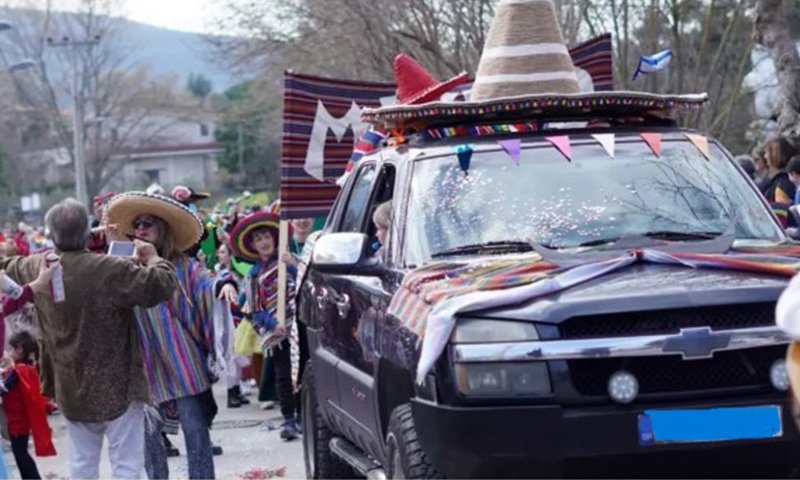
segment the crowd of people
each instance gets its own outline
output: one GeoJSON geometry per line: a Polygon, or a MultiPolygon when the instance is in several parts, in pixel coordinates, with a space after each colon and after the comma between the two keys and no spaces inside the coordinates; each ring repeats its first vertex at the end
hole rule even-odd
{"type": "Polygon", "coordinates": [[[46,242],[31,241],[31,229],[18,247],[17,232],[7,234],[0,262],[4,315],[8,316],[30,304],[35,307],[34,320],[24,327],[9,325],[9,340],[1,339],[10,355],[3,365],[3,396],[12,450],[23,478],[41,478],[27,448],[32,434],[37,455],[55,455],[47,420],[49,398],[54,398],[65,418],[70,443],[69,456],[71,478],[98,478],[101,447],[107,438],[113,476],[121,478],[169,478],[167,457],[181,453],[167,437],[182,428],[190,478],[215,478],[214,454],[222,454],[222,446],[213,445],[209,431],[218,409],[211,387],[220,380],[227,388],[227,408],[239,408],[250,403],[246,395],[249,385],[257,386],[260,408],[279,406],[283,419],[279,435],[288,442],[302,435],[299,393],[306,359],[305,328],[293,320],[295,279],[305,245],[317,222],[313,219],[292,220],[288,252],[279,257],[279,205],[242,207],[244,195],[208,209],[200,204],[210,196],[179,186],[170,192],[132,192],[95,198],[93,217],[77,200],[65,199],[49,210],[45,216],[46,242]],[[278,315],[279,265],[286,264],[285,315],[278,315]]]}
{"type": "Polygon", "coordinates": [[[788,141],[782,137],[776,137],[769,140],[761,147],[755,149],[751,155],[741,155],[736,158],[739,164],[755,183],[773,209],[784,228],[791,226],[798,227],[797,222],[789,212],[789,207],[800,204],[800,152],[788,141]]]}

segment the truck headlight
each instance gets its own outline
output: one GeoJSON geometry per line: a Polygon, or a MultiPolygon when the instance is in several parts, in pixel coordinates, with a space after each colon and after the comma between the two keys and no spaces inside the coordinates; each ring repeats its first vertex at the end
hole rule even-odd
{"type": "Polygon", "coordinates": [[[472,343],[509,342],[539,340],[538,332],[533,324],[528,322],[482,319],[477,318],[459,318],[451,339],[452,343],[457,343],[461,344],[472,343]]]}
{"type": "Polygon", "coordinates": [[[462,395],[472,397],[495,397],[540,396],[549,395],[552,391],[547,364],[543,362],[523,362],[509,363],[485,363],[455,364],[455,371],[459,391],[462,395]]]}

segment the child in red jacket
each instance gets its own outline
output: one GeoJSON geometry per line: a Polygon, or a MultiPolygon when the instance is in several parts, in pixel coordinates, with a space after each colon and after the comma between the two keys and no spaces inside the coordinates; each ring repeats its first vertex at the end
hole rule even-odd
{"type": "Polygon", "coordinates": [[[38,370],[35,365],[34,358],[38,351],[38,342],[29,331],[21,330],[10,337],[9,342],[14,365],[5,371],[3,401],[8,421],[8,427],[12,449],[18,468],[23,479],[41,479],[35,462],[28,452],[29,434],[33,433],[36,456],[55,456],[56,452],[52,440],[52,432],[48,424],[44,398],[41,392],[38,370]]]}

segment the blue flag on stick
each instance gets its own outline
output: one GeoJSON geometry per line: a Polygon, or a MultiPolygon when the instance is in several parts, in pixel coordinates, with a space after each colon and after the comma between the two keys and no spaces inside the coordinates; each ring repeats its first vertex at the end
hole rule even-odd
{"type": "Polygon", "coordinates": [[[632,80],[636,80],[640,74],[650,74],[665,69],[670,63],[672,56],[671,50],[666,50],[651,56],[642,55],[640,59],[632,80]]]}

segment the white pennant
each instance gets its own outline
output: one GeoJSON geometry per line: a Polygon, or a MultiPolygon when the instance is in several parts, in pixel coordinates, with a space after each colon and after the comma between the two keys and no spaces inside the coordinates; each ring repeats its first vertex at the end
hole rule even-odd
{"type": "Polygon", "coordinates": [[[615,157],[615,134],[593,134],[592,137],[598,141],[611,158],[615,157]]]}

